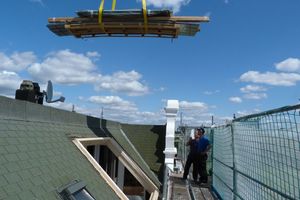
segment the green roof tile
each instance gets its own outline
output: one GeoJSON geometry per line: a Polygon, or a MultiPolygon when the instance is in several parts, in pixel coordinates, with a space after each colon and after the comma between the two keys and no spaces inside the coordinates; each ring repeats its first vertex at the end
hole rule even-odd
{"type": "MultiPolygon", "coordinates": [[[[100,120],[96,118],[90,117],[75,113],[64,111],[49,107],[11,99],[0,97],[0,185],[0,199],[10,199],[14,198],[19,199],[58,199],[58,195],[56,189],[74,180],[84,180],[87,184],[87,188],[96,199],[114,200],[119,199],[115,193],[99,175],[86,158],[72,142],[72,137],[106,137],[107,133],[100,129],[100,120]]],[[[124,135],[120,135],[120,128],[119,123],[107,121],[105,125],[111,132],[124,149],[155,183],[159,185],[159,182],[146,163],[128,140],[124,140],[124,135]]]]}
{"type": "Polygon", "coordinates": [[[14,162],[19,160],[19,156],[18,158],[17,154],[13,154],[12,153],[8,154],[4,155],[4,156],[8,162],[14,162]]]}
{"type": "Polygon", "coordinates": [[[21,192],[22,191],[18,184],[16,183],[11,183],[13,184],[8,184],[4,186],[3,187],[3,188],[8,195],[8,196],[12,196],[17,194],[21,192]]]}
{"type": "Polygon", "coordinates": [[[141,168],[154,183],[157,187],[160,187],[161,184],[157,177],[151,170],[144,160],[143,158],[135,148],[125,134],[121,129],[120,124],[119,126],[107,127],[107,129],[112,136],[127,153],[141,168]]]}
{"type": "MultiPolygon", "coordinates": [[[[12,138],[6,138],[7,144],[10,145],[18,145],[19,143],[18,139],[17,141],[15,137],[10,137],[12,138]]],[[[9,135],[10,134],[9,131],[7,134],[9,135]]],[[[12,135],[14,132],[11,133],[12,135]]]]}
{"type": "Polygon", "coordinates": [[[138,125],[126,124],[122,124],[122,129],[126,134],[128,138],[138,151],[144,159],[154,173],[158,176],[160,181],[163,182],[163,176],[164,154],[163,152],[165,148],[165,137],[166,125],[138,125]]]}
{"type": "Polygon", "coordinates": [[[35,176],[31,178],[31,180],[34,184],[35,185],[42,185],[44,181],[42,178],[42,176],[35,176]]]}
{"type": "Polygon", "coordinates": [[[4,176],[2,175],[0,175],[0,188],[8,184],[8,182],[4,176]]]}
{"type": "Polygon", "coordinates": [[[25,179],[27,180],[23,180],[18,183],[19,185],[23,192],[24,191],[28,191],[32,188],[33,188],[34,185],[30,179],[25,179]]]}
{"type": "MultiPolygon", "coordinates": [[[[0,164],[0,175],[2,175],[8,173],[8,171],[4,165],[2,164],[0,164]]],[[[1,184],[0,183],[0,185],[1,185],[1,184]]]]}
{"type": "Polygon", "coordinates": [[[19,197],[20,196],[14,195],[10,195],[12,196],[8,196],[7,199],[12,200],[20,200],[19,197]]]}
{"type": "Polygon", "coordinates": [[[18,195],[21,200],[26,200],[35,199],[34,194],[29,190],[25,190],[21,191],[18,195]]]}
{"type": "Polygon", "coordinates": [[[22,180],[20,176],[16,173],[7,173],[9,174],[4,174],[5,179],[6,179],[9,184],[14,183],[16,183],[22,180]]]}
{"type": "Polygon", "coordinates": [[[6,156],[2,156],[5,155],[7,151],[5,150],[7,149],[5,149],[0,146],[0,166],[5,163],[7,163],[7,161],[5,157],[6,156]]]}
{"type": "Polygon", "coordinates": [[[4,189],[1,188],[1,181],[0,184],[0,199],[5,199],[7,196],[6,191],[5,193],[4,189]]]}
{"type": "Polygon", "coordinates": [[[29,170],[22,170],[18,172],[19,176],[23,179],[21,180],[24,180],[28,179],[32,177],[32,175],[29,170]]]}
{"type": "Polygon", "coordinates": [[[4,167],[5,165],[5,169],[6,168],[8,172],[15,172],[21,169],[17,162],[8,162],[3,165],[4,167]]]}
{"type": "Polygon", "coordinates": [[[40,199],[39,196],[40,198],[43,194],[47,193],[46,192],[42,186],[40,185],[34,185],[31,189],[31,191],[34,195],[36,198],[40,199]]]}
{"type": "Polygon", "coordinates": [[[16,147],[18,148],[20,152],[27,151],[28,149],[28,148],[27,144],[25,144],[19,143],[21,144],[16,147]]]}

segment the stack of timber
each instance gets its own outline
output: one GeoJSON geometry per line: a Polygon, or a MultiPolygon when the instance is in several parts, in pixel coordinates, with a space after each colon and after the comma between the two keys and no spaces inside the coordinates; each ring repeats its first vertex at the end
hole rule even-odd
{"type": "Polygon", "coordinates": [[[85,10],[77,12],[77,17],[71,17],[49,18],[47,27],[54,33],[59,36],[74,36],[79,38],[109,36],[116,37],[155,37],[176,38],[179,36],[195,36],[200,30],[200,22],[208,22],[209,18],[204,16],[204,17],[178,16],[173,16],[171,10],[147,10],[147,18],[145,19],[143,14],[143,10],[118,10],[112,11],[108,10],[104,10],[101,17],[101,21],[99,22],[98,10],[85,10]]]}

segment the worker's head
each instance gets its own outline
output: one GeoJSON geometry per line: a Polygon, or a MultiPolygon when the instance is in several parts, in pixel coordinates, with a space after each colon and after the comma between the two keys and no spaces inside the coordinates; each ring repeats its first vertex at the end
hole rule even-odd
{"type": "Polygon", "coordinates": [[[205,132],[204,128],[201,127],[196,129],[196,133],[201,137],[205,132]]]}

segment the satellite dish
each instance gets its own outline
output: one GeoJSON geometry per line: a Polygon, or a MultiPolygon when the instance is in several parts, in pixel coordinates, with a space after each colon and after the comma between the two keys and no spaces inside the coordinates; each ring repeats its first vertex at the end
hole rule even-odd
{"type": "Polygon", "coordinates": [[[51,80],[48,81],[48,82],[46,91],[43,91],[43,93],[45,96],[46,101],[47,103],[51,103],[58,102],[58,101],[63,102],[65,101],[65,97],[62,96],[58,99],[52,101],[53,95],[53,86],[51,80]]]}

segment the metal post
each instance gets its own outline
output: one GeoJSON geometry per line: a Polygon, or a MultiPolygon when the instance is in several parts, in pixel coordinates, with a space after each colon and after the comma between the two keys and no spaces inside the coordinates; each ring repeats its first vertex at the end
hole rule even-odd
{"type": "Polygon", "coordinates": [[[169,170],[167,166],[165,164],[164,166],[164,171],[163,186],[163,195],[162,200],[167,200],[169,194],[168,193],[168,187],[169,173],[168,175],[169,170]]]}
{"type": "Polygon", "coordinates": [[[214,127],[211,127],[211,134],[210,132],[211,136],[211,146],[212,144],[211,153],[211,175],[212,181],[211,185],[213,185],[213,168],[214,158],[213,160],[214,156],[214,127]]]}
{"type": "Polygon", "coordinates": [[[233,199],[236,200],[237,188],[237,174],[236,167],[235,154],[234,143],[235,145],[234,140],[234,134],[233,123],[232,122],[230,126],[231,130],[232,142],[232,147],[233,163],[233,195],[234,195],[233,199]]]}

